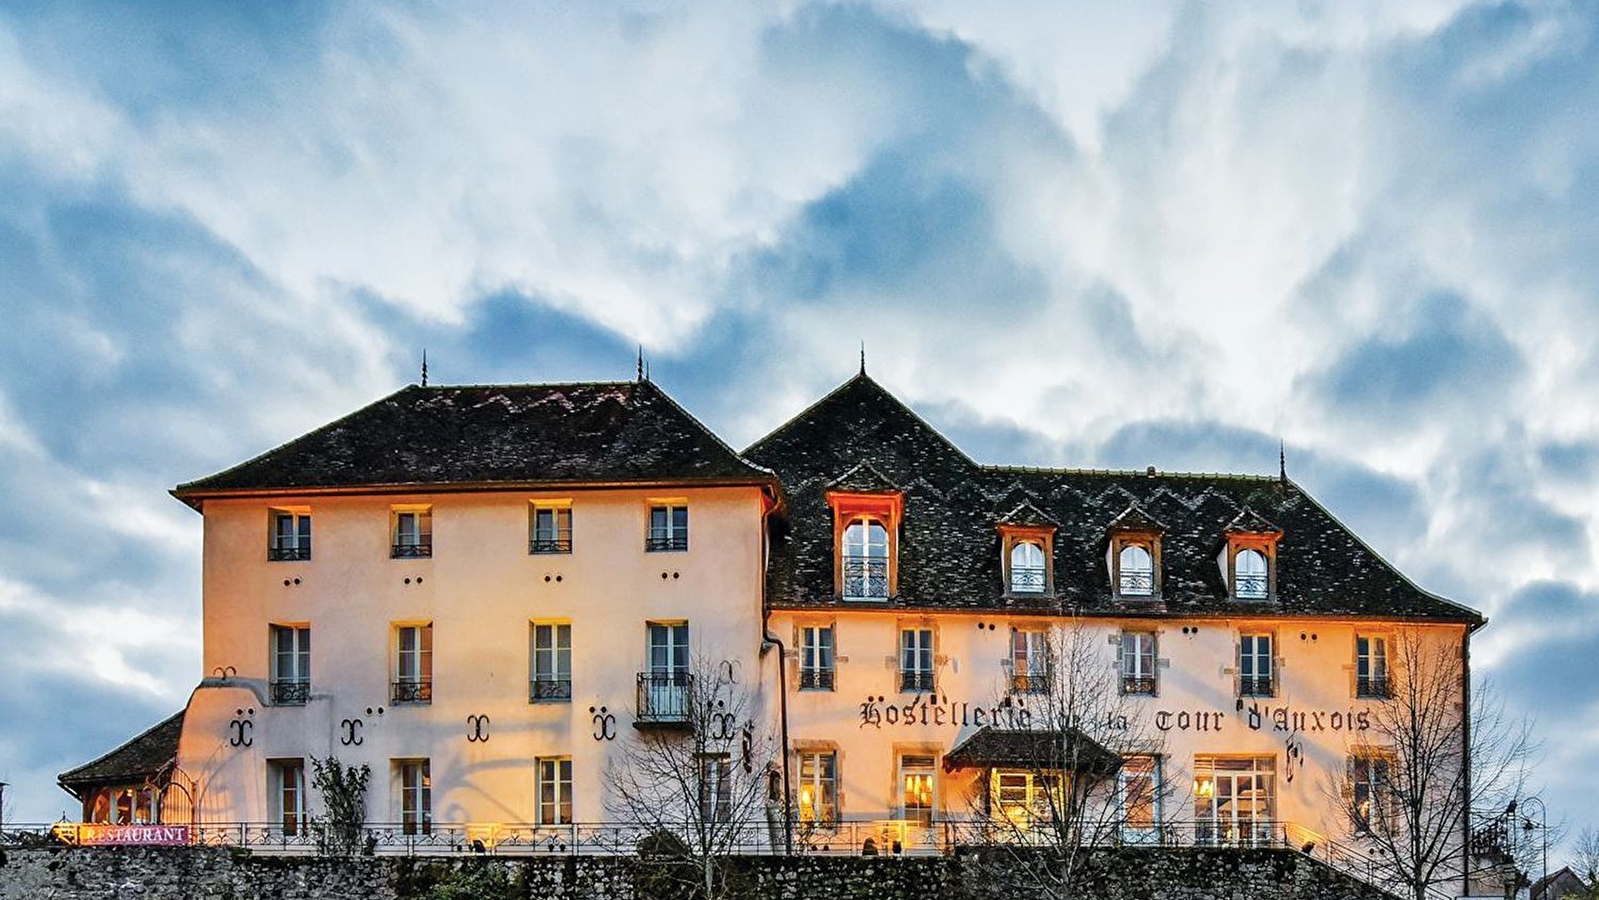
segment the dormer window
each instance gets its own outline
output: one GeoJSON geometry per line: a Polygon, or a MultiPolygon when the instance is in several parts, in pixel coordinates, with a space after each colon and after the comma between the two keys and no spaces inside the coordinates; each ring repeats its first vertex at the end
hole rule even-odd
{"type": "Polygon", "coordinates": [[[1012,593],[1043,593],[1046,585],[1045,555],[1039,544],[1031,541],[1019,541],[1011,548],[1010,559],[1009,584],[1012,593]]]}
{"type": "Polygon", "coordinates": [[[1053,557],[1053,539],[1056,528],[1055,520],[1028,502],[1024,502],[1000,519],[998,525],[1001,541],[1001,561],[1005,594],[1015,597],[1039,597],[1053,595],[1054,587],[1051,561],[1053,557]]]}
{"type": "Polygon", "coordinates": [[[1162,590],[1161,563],[1161,539],[1166,527],[1147,513],[1136,503],[1131,503],[1110,525],[1107,563],[1113,595],[1120,598],[1147,599],[1160,597],[1162,590]]]}
{"type": "Polygon", "coordinates": [[[1247,548],[1236,552],[1234,560],[1235,595],[1241,599],[1265,599],[1268,595],[1268,568],[1265,555],[1257,549],[1247,548]]]}
{"type": "Polygon", "coordinates": [[[1231,598],[1238,600],[1266,600],[1276,596],[1276,547],[1282,531],[1251,509],[1246,508],[1225,528],[1226,542],[1221,561],[1222,573],[1227,582],[1231,598]]]}
{"type": "Polygon", "coordinates": [[[830,492],[827,497],[833,509],[836,540],[835,547],[835,592],[846,601],[886,602],[897,593],[897,553],[901,499],[898,493],[858,493],[830,492]]]}
{"type": "Polygon", "coordinates": [[[1130,597],[1145,597],[1152,596],[1154,592],[1154,578],[1153,555],[1148,544],[1128,543],[1122,546],[1118,554],[1118,571],[1117,582],[1119,595],[1130,597]]]}

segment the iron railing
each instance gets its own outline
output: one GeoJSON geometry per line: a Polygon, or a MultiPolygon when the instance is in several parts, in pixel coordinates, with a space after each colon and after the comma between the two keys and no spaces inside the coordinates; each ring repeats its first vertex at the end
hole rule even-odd
{"type": "Polygon", "coordinates": [[[1272,676],[1266,676],[1243,676],[1239,678],[1239,695],[1246,697],[1274,697],[1274,685],[1272,676]]]}
{"type": "Polygon", "coordinates": [[[1361,698],[1386,699],[1392,696],[1390,683],[1388,677],[1367,677],[1357,678],[1356,694],[1361,698]]]}
{"type": "Polygon", "coordinates": [[[636,722],[641,725],[687,725],[691,721],[693,674],[683,671],[639,673],[637,684],[637,713],[636,722]]]}
{"type": "Polygon", "coordinates": [[[1019,672],[1012,675],[1011,680],[1011,692],[1017,694],[1044,694],[1049,692],[1050,686],[1050,680],[1048,674],[1019,672]]]}
{"type": "Polygon", "coordinates": [[[645,547],[646,552],[683,552],[688,550],[688,537],[687,532],[669,532],[652,530],[647,537],[645,547]]]}
{"type": "Polygon", "coordinates": [[[1153,675],[1123,675],[1121,680],[1122,694],[1127,695],[1153,695],[1157,694],[1158,682],[1157,677],[1153,675]]]}
{"type": "Polygon", "coordinates": [[[1012,593],[1041,593],[1045,591],[1046,585],[1046,575],[1044,567],[1022,566],[1012,566],[1010,573],[1010,589],[1012,593]]]}
{"type": "Polygon", "coordinates": [[[1259,575],[1235,575],[1234,596],[1241,599],[1264,599],[1268,597],[1269,584],[1267,575],[1261,574],[1259,575]]]}
{"type": "Polygon", "coordinates": [[[900,674],[900,691],[905,692],[922,692],[929,693],[934,690],[934,673],[930,671],[902,670],[900,674]]]}
{"type": "Polygon", "coordinates": [[[427,680],[400,680],[392,683],[391,702],[396,703],[431,703],[432,686],[431,679],[427,680]]]}
{"type": "Polygon", "coordinates": [[[286,544],[268,547],[268,561],[306,561],[311,559],[311,546],[309,541],[305,541],[299,544],[293,545],[286,544]]]}
{"type": "Polygon", "coordinates": [[[310,680],[275,680],[270,683],[270,692],[271,702],[275,705],[305,705],[309,697],[310,691],[310,680]]]}
{"type": "Polygon", "coordinates": [[[431,537],[424,537],[415,541],[408,540],[394,543],[391,547],[391,558],[430,558],[432,554],[431,537]]]}
{"type": "Polygon", "coordinates": [[[1118,588],[1118,593],[1122,596],[1148,597],[1153,595],[1154,587],[1154,576],[1152,571],[1133,571],[1123,570],[1119,573],[1118,588]]]}
{"type": "Polygon", "coordinates": [[[810,690],[834,690],[834,671],[830,668],[801,668],[799,675],[799,688],[810,690]]]}
{"type": "Polygon", "coordinates": [[[530,540],[529,549],[530,554],[568,554],[572,552],[572,539],[570,535],[566,535],[553,538],[534,538],[530,540]]]}
{"type": "Polygon", "coordinates": [[[530,681],[529,697],[531,702],[567,702],[571,700],[572,694],[572,683],[570,678],[557,678],[539,677],[530,681]]]}
{"type": "Polygon", "coordinates": [[[885,557],[846,556],[842,557],[843,576],[843,592],[845,599],[860,600],[886,600],[889,596],[889,568],[888,561],[885,557]]]}

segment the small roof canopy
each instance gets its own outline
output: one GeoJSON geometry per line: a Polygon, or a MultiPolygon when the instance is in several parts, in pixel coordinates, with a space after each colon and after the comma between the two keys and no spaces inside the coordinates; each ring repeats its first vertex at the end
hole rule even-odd
{"type": "Polygon", "coordinates": [[[1071,771],[1083,774],[1109,776],[1121,767],[1120,757],[1077,729],[1002,729],[985,725],[945,755],[944,765],[947,770],[1001,768],[1071,771]]]}

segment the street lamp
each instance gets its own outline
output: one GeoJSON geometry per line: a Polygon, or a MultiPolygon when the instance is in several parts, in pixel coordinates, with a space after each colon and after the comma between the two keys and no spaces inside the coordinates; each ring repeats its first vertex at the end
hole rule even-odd
{"type": "Polygon", "coordinates": [[[4,790],[9,784],[0,780],[0,835],[3,835],[5,821],[4,814],[4,804],[3,800],[4,794],[4,790]]]}
{"type": "MultiPolygon", "coordinates": [[[[1548,850],[1547,833],[1547,811],[1541,798],[1534,796],[1521,801],[1524,809],[1527,804],[1536,802],[1540,809],[1540,821],[1538,826],[1541,834],[1541,852],[1542,880],[1545,893],[1548,889],[1547,854],[1548,850]]],[[[1523,831],[1530,831],[1535,827],[1530,817],[1524,817],[1523,824],[1523,831]]]]}

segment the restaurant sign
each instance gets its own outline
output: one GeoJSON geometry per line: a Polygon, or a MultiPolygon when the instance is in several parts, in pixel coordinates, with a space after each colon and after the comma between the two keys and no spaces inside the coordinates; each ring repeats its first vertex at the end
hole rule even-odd
{"type": "Polygon", "coordinates": [[[182,846],[190,843],[190,827],[185,825],[137,824],[95,824],[83,823],[73,827],[74,834],[68,835],[80,846],[182,846]]]}

